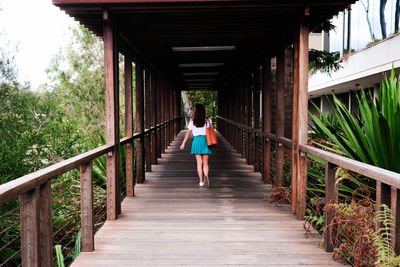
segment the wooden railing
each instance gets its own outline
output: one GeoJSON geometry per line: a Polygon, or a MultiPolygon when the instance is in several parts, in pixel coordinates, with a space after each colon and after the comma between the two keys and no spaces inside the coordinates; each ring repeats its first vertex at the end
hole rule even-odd
{"type": "MultiPolygon", "coordinates": [[[[379,210],[382,204],[386,204],[391,208],[395,221],[395,227],[392,231],[393,236],[391,242],[397,253],[400,251],[400,174],[355,160],[308,145],[300,145],[298,149],[301,157],[305,157],[309,154],[313,155],[325,161],[325,203],[333,204],[338,202],[338,189],[335,177],[335,172],[338,166],[370,178],[376,181],[376,206],[379,210]]],[[[275,142],[275,147],[285,146],[289,148],[297,149],[297,144],[292,144],[292,140],[285,137],[277,138],[275,134],[269,133],[265,133],[260,129],[255,129],[246,125],[218,116],[217,117],[217,123],[219,131],[223,134],[234,147],[240,146],[236,133],[249,133],[254,136],[262,136],[264,144],[268,143],[275,142]]],[[[327,234],[324,237],[324,245],[326,251],[333,251],[333,246],[331,240],[331,235],[327,234]]],[[[333,215],[331,211],[325,212],[324,224],[327,226],[331,224],[333,215]]],[[[263,150],[258,153],[263,153],[263,157],[271,157],[269,152],[263,150]]],[[[249,143],[250,137],[245,134],[245,139],[242,143],[249,143]]],[[[275,165],[283,165],[283,159],[281,162],[275,161],[275,165]]],[[[243,157],[253,157],[250,154],[245,152],[243,157]]],[[[305,205],[305,203],[291,203],[297,205],[305,205]]],[[[270,180],[264,177],[265,182],[270,180]]],[[[263,170],[266,168],[270,166],[263,166],[263,170]]],[[[294,190],[301,190],[301,187],[294,190]]]]}
{"type": "MultiPolygon", "coordinates": [[[[172,142],[174,134],[178,133],[181,129],[181,117],[178,117],[146,130],[142,133],[136,133],[130,137],[125,137],[121,139],[119,144],[113,145],[105,145],[63,161],[16,179],[4,184],[0,185],[0,205],[10,200],[20,197],[20,212],[21,244],[21,257],[23,266],[53,266],[52,214],[51,185],[52,179],[78,167],[80,168],[80,177],[81,211],[82,251],[94,251],[93,201],[93,191],[92,164],[93,160],[105,154],[115,151],[115,146],[132,145],[133,141],[139,138],[151,138],[151,134],[155,133],[162,136],[161,143],[157,143],[157,150],[165,149],[170,141],[172,142]]],[[[114,192],[119,195],[122,192],[114,192]]],[[[130,183],[133,188],[133,181],[130,183]]]]}

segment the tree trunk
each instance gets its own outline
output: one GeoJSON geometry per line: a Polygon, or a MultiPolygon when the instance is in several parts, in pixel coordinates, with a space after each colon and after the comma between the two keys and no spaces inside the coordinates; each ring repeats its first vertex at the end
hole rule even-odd
{"type": "MultiPolygon", "coordinates": [[[[361,2],[365,10],[366,14],[366,18],[369,29],[369,31],[372,43],[375,40],[375,36],[372,30],[371,22],[369,18],[369,0],[367,0],[367,2],[366,6],[362,0],[361,2]]],[[[400,0],[396,0],[399,1],[400,1],[400,0]]]]}
{"type": "Polygon", "coordinates": [[[188,125],[192,117],[193,113],[193,105],[190,101],[186,93],[186,92],[183,91],[182,94],[182,98],[184,109],[184,113],[186,125],[188,125]]]}
{"type": "Polygon", "coordinates": [[[347,15],[348,15],[347,34],[347,49],[350,53],[351,49],[351,8],[348,8],[347,11],[348,11],[347,15]]]}
{"type": "Polygon", "coordinates": [[[387,36],[386,28],[385,15],[385,8],[387,0],[380,0],[380,22],[382,34],[382,39],[385,39],[387,36]]]}
{"type": "Polygon", "coordinates": [[[396,1],[395,12],[395,25],[394,30],[396,34],[399,30],[399,25],[400,9],[400,0],[398,0],[396,1]]]}

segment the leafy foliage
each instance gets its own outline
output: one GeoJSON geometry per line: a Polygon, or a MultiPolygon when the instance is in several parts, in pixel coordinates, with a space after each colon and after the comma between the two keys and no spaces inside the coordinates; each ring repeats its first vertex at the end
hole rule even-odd
{"type": "Polygon", "coordinates": [[[384,78],[380,88],[379,99],[374,100],[372,96],[361,90],[361,97],[356,96],[360,109],[361,118],[359,119],[353,116],[344,104],[333,94],[334,103],[332,105],[333,112],[338,121],[340,128],[333,129],[321,119],[314,115],[310,115],[317,131],[328,136],[330,140],[337,146],[337,151],[351,158],[396,172],[400,172],[400,158],[396,155],[400,154],[400,122],[400,84],[395,76],[393,69],[390,79],[384,78]]]}
{"type": "Polygon", "coordinates": [[[61,245],[56,245],[55,247],[56,257],[57,267],[65,267],[63,253],[62,255],[62,250],[61,245]]]}
{"type": "Polygon", "coordinates": [[[338,52],[334,52],[322,51],[314,49],[310,49],[309,54],[309,69],[313,74],[314,72],[319,71],[323,73],[327,73],[329,74],[338,70],[341,68],[340,61],[339,62],[340,53],[338,52]]]}
{"type": "Polygon", "coordinates": [[[391,231],[395,226],[394,222],[394,218],[391,209],[386,205],[382,203],[380,211],[376,212],[376,219],[380,224],[380,228],[375,232],[371,232],[373,239],[377,252],[377,259],[375,263],[376,264],[382,267],[394,267],[400,265],[400,256],[396,256],[396,254],[391,244],[391,240],[392,236],[391,231]]]}
{"type": "Polygon", "coordinates": [[[331,235],[331,239],[335,248],[333,255],[334,259],[343,262],[349,261],[356,266],[374,266],[376,258],[376,251],[373,238],[370,232],[374,230],[375,223],[374,206],[371,202],[361,201],[357,202],[353,201],[351,204],[347,203],[332,204],[325,206],[325,211],[334,210],[334,216],[330,225],[325,230],[325,234],[331,235]]]}
{"type": "MultiPolygon", "coordinates": [[[[0,165],[0,184],[4,183],[57,162],[73,156],[98,146],[101,141],[99,136],[104,132],[104,78],[102,42],[85,29],[80,27],[73,29],[73,40],[66,50],[62,51],[54,58],[48,71],[51,80],[50,84],[44,85],[42,91],[31,91],[28,85],[21,86],[16,79],[17,73],[11,56],[0,49],[0,115],[0,165]]],[[[52,180],[53,231],[55,244],[60,244],[60,253],[65,253],[62,261],[67,265],[71,262],[72,258],[69,253],[76,255],[77,249],[73,253],[74,245],[79,248],[80,242],[79,237],[80,217],[79,170],[73,170],[52,180]]],[[[0,214],[8,214],[0,217],[0,263],[8,259],[7,264],[18,265],[20,261],[20,255],[18,251],[20,247],[18,200],[12,200],[0,206],[0,214]]],[[[94,185],[94,196],[95,228],[103,222],[105,211],[105,203],[104,177],[102,181],[94,185]]]]}
{"type": "Polygon", "coordinates": [[[71,43],[66,50],[60,52],[52,60],[50,66],[47,70],[51,83],[46,85],[46,89],[55,93],[62,101],[66,117],[77,122],[81,126],[84,136],[90,137],[88,141],[93,138],[98,144],[100,135],[104,130],[104,115],[105,105],[104,94],[105,88],[104,77],[103,44],[101,40],[93,36],[83,25],[72,29],[72,38],[71,43]]]}
{"type": "Polygon", "coordinates": [[[335,30],[336,26],[333,24],[332,24],[330,20],[327,20],[322,23],[318,25],[312,29],[312,32],[319,32],[323,31],[328,32],[334,30],[335,30]]]}
{"type": "Polygon", "coordinates": [[[210,117],[217,113],[216,107],[213,106],[214,102],[218,101],[217,100],[217,92],[215,91],[186,91],[189,100],[192,104],[194,107],[194,105],[199,103],[204,105],[206,110],[206,117],[210,117]]]}

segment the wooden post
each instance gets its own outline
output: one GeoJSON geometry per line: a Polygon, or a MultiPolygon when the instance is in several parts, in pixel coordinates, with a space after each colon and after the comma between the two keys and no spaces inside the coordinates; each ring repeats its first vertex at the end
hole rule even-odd
{"type": "MultiPolygon", "coordinates": [[[[166,114],[165,109],[165,82],[166,81],[162,80],[161,87],[161,121],[159,122],[164,123],[165,121],[166,114]]],[[[165,124],[161,129],[161,153],[165,153],[165,124]]]]}
{"type": "Polygon", "coordinates": [[[177,96],[177,116],[181,117],[180,118],[179,121],[178,131],[176,132],[179,133],[183,128],[184,119],[182,115],[181,104],[181,96],[182,92],[179,90],[178,89],[177,96]]]}
{"type": "MultiPolygon", "coordinates": [[[[237,95],[238,89],[235,85],[233,88],[232,96],[233,94],[233,102],[232,104],[234,108],[232,110],[232,120],[236,122],[238,121],[237,118],[237,108],[235,107],[238,107],[238,99],[237,95]]],[[[233,144],[232,142],[233,147],[237,152],[238,148],[238,142],[237,144],[238,136],[238,131],[237,133],[238,128],[237,126],[233,126],[233,144]]]]}
{"type": "MultiPolygon", "coordinates": [[[[136,94],[136,114],[135,132],[144,134],[144,98],[143,75],[143,68],[141,60],[137,58],[135,63],[136,79],[136,84],[135,88],[136,94]]],[[[145,178],[144,170],[145,161],[144,136],[143,134],[140,138],[136,139],[136,179],[137,183],[143,183],[145,178]]]]}
{"type": "MultiPolygon", "coordinates": [[[[236,117],[235,121],[239,123],[241,123],[242,119],[241,108],[241,88],[239,82],[236,87],[236,99],[235,103],[236,111],[236,117]]],[[[236,133],[235,131],[236,139],[236,149],[237,153],[241,154],[242,153],[241,146],[241,142],[242,130],[240,126],[236,126],[236,133]]]]}
{"type": "MultiPolygon", "coordinates": [[[[260,72],[259,65],[256,65],[255,71],[254,74],[254,95],[253,99],[254,99],[253,105],[254,111],[254,128],[259,130],[260,126],[260,72]]],[[[255,172],[260,171],[258,168],[257,164],[258,154],[258,147],[257,142],[258,144],[259,137],[257,133],[255,133],[253,139],[254,137],[254,152],[253,156],[254,160],[254,170],[255,172]]]]}
{"type": "MultiPolygon", "coordinates": [[[[230,93],[229,92],[229,97],[227,101],[228,103],[229,109],[227,110],[228,114],[228,117],[226,117],[230,120],[232,120],[233,116],[232,114],[234,109],[233,100],[234,98],[232,94],[230,93]]],[[[233,125],[229,122],[227,122],[228,126],[228,131],[229,141],[232,146],[233,138],[233,125]]]]}
{"type": "MultiPolygon", "coordinates": [[[[156,90],[157,92],[157,86],[156,84],[157,80],[154,73],[151,73],[151,127],[155,127],[157,123],[157,102],[156,104],[157,99],[157,95],[156,90]]],[[[151,136],[151,151],[152,155],[151,156],[151,160],[152,164],[157,164],[157,131],[152,131],[151,136]]]]}
{"type": "MultiPolygon", "coordinates": [[[[145,127],[146,129],[150,129],[151,125],[151,87],[151,82],[150,73],[148,69],[145,69],[145,127]]],[[[145,153],[146,171],[151,172],[151,136],[149,133],[145,138],[145,153]]]]}
{"type": "MultiPolygon", "coordinates": [[[[161,101],[162,95],[162,90],[161,92],[162,85],[162,81],[160,77],[158,75],[157,78],[157,95],[156,93],[157,99],[156,97],[157,105],[157,112],[156,116],[157,120],[157,125],[158,125],[162,122],[162,118],[161,114],[162,110],[161,106],[162,100],[161,101]]],[[[159,128],[157,130],[157,158],[161,158],[162,145],[162,141],[161,136],[162,130],[163,129],[159,128]]]]}
{"type": "MultiPolygon", "coordinates": [[[[173,106],[174,100],[173,95],[174,97],[174,91],[171,86],[170,90],[169,97],[170,102],[169,100],[170,112],[169,111],[170,116],[169,118],[171,121],[174,117],[173,115],[174,109],[174,104],[173,106]]],[[[171,144],[174,139],[174,124],[172,121],[170,124],[170,140],[169,145],[171,144]]]]}
{"type": "Polygon", "coordinates": [[[80,181],[81,187],[80,191],[81,197],[81,234],[82,252],[90,252],[94,251],[94,235],[93,212],[93,189],[92,166],[92,161],[87,163],[80,166],[80,181]]]}
{"type": "MultiPolygon", "coordinates": [[[[247,126],[252,127],[252,90],[251,77],[251,73],[248,73],[248,80],[246,84],[247,86],[247,112],[247,126]]],[[[246,157],[246,162],[247,164],[251,164],[251,135],[249,131],[246,131],[247,148],[246,157]]]]}
{"type": "MultiPolygon", "coordinates": [[[[278,138],[284,138],[284,107],[285,103],[284,102],[284,78],[286,74],[285,71],[285,56],[284,49],[281,49],[277,57],[277,66],[276,91],[276,118],[275,122],[276,136],[278,138]]],[[[283,178],[284,156],[284,148],[281,142],[277,141],[276,146],[276,152],[275,175],[275,186],[280,188],[283,184],[283,178]]]]}
{"type": "MultiPolygon", "coordinates": [[[[298,145],[307,145],[308,123],[308,64],[309,26],[308,22],[305,18],[300,24],[299,31],[298,64],[298,80],[293,82],[298,83],[298,107],[297,111],[298,121],[298,145]]],[[[298,159],[297,170],[298,175],[297,178],[297,197],[296,212],[298,220],[299,219],[303,221],[306,207],[307,179],[307,157],[303,152],[296,158],[298,159]]],[[[309,10],[308,7],[305,11],[305,15],[309,16],[309,10]]]]}
{"type": "Polygon", "coordinates": [[[255,75],[254,78],[255,81],[254,86],[255,84],[254,91],[254,104],[253,102],[254,110],[254,127],[255,129],[259,129],[260,127],[260,74],[259,65],[257,65],[254,74],[255,75]]]}
{"type": "MultiPolygon", "coordinates": [[[[178,114],[177,116],[177,97],[176,90],[174,90],[173,93],[173,111],[174,109],[173,117],[174,119],[177,118],[178,114]]],[[[173,126],[174,124],[174,128],[173,132],[174,140],[177,135],[178,123],[177,125],[178,121],[175,120],[173,126]]]]}
{"type": "Polygon", "coordinates": [[[40,227],[40,262],[41,262],[40,266],[47,267],[53,266],[54,262],[53,261],[53,249],[52,226],[52,215],[51,192],[51,182],[49,181],[40,186],[40,201],[39,205],[40,227]]]}
{"type": "MultiPolygon", "coordinates": [[[[383,210],[381,206],[382,204],[386,204],[390,209],[391,207],[392,198],[391,195],[391,186],[388,185],[381,182],[376,181],[376,212],[383,210]]],[[[376,229],[377,229],[381,226],[380,225],[377,221],[376,225],[376,229]]]]}
{"type": "Polygon", "coordinates": [[[120,210],[120,201],[119,182],[120,178],[119,173],[120,164],[119,159],[120,152],[119,143],[119,111],[118,60],[118,51],[116,45],[116,34],[113,28],[108,11],[104,12],[103,36],[104,42],[104,58],[105,80],[105,96],[106,144],[110,145],[114,145],[114,150],[107,155],[106,163],[107,187],[107,220],[115,220],[120,210]]]}
{"type": "MultiPolygon", "coordinates": [[[[164,120],[166,123],[169,119],[169,114],[170,110],[169,105],[169,95],[170,89],[169,84],[170,83],[166,82],[165,90],[165,94],[164,95],[165,99],[164,120]]],[[[170,125],[168,124],[166,124],[165,129],[165,141],[164,150],[167,148],[170,140],[169,133],[170,125]]]]}
{"type": "Polygon", "coordinates": [[[23,266],[44,266],[49,267],[53,265],[53,256],[52,252],[53,248],[52,233],[51,193],[51,182],[47,182],[25,193],[21,194],[20,199],[20,211],[21,233],[21,262],[23,266]]]}
{"type": "Polygon", "coordinates": [[[297,146],[299,138],[298,120],[299,98],[299,36],[299,32],[297,31],[294,38],[293,53],[293,83],[292,106],[292,135],[291,158],[291,181],[292,197],[291,206],[292,214],[295,215],[297,211],[297,189],[298,169],[298,165],[299,149],[297,146]]]}
{"type": "MultiPolygon", "coordinates": [[[[171,86],[172,85],[168,84],[167,91],[167,120],[168,122],[171,118],[171,86]]],[[[166,148],[168,147],[171,142],[171,125],[169,122],[167,129],[167,141],[166,148]]]]}
{"type": "Polygon", "coordinates": [[[37,188],[29,191],[21,195],[20,200],[20,211],[21,233],[21,261],[23,266],[40,266],[40,257],[41,259],[40,250],[40,214],[39,212],[40,190],[38,186],[37,188]]]}
{"type": "MultiPolygon", "coordinates": [[[[250,84],[249,88],[251,88],[251,92],[249,96],[250,98],[250,103],[249,101],[250,107],[250,127],[254,128],[254,105],[255,85],[254,73],[252,70],[250,73],[250,84]]],[[[249,140],[250,144],[248,154],[249,152],[248,158],[249,156],[249,163],[250,165],[254,165],[254,155],[255,141],[254,136],[255,138],[254,132],[250,131],[248,132],[249,136],[249,140]]]]}
{"type": "MultiPolygon", "coordinates": [[[[325,169],[325,201],[326,205],[334,204],[338,202],[338,190],[335,177],[336,168],[337,166],[331,163],[326,162],[325,169]]],[[[336,229],[332,229],[332,235],[328,230],[331,225],[332,220],[334,216],[334,209],[329,209],[325,213],[325,218],[324,223],[325,227],[324,242],[324,249],[328,252],[332,252],[334,247],[333,246],[333,238],[335,237],[336,229]]]]}
{"type": "MultiPolygon", "coordinates": [[[[271,58],[267,58],[267,62],[264,66],[263,75],[264,73],[263,102],[263,129],[264,133],[271,133],[271,100],[272,96],[271,73],[271,58]]],[[[271,163],[271,142],[269,138],[265,138],[264,143],[264,170],[263,177],[264,183],[270,183],[271,163]]]]}
{"type": "Polygon", "coordinates": [[[292,97],[293,91],[293,48],[290,46],[286,46],[285,51],[285,66],[284,89],[285,89],[284,96],[284,104],[285,102],[284,109],[285,111],[284,116],[285,120],[284,123],[284,137],[291,139],[292,137],[292,107],[293,95],[292,97]]]}
{"type": "Polygon", "coordinates": [[[392,238],[391,243],[396,253],[396,255],[400,255],[400,190],[394,187],[391,187],[391,208],[394,219],[394,228],[392,228],[392,238]]]}
{"type": "MultiPolygon", "coordinates": [[[[133,104],[132,81],[132,56],[129,50],[125,53],[124,62],[124,71],[125,93],[125,137],[132,137],[133,133],[133,104]]],[[[134,159],[133,142],[126,145],[125,161],[126,167],[126,194],[129,198],[134,196],[134,172],[133,174],[134,159]]]]}
{"type": "MultiPolygon", "coordinates": [[[[241,79],[240,83],[241,93],[240,97],[241,113],[241,124],[245,125],[246,123],[246,87],[245,80],[241,79]]],[[[246,141],[245,134],[246,132],[242,129],[244,128],[240,128],[241,148],[240,147],[241,153],[241,157],[244,158],[246,154],[245,149],[246,141]]]]}

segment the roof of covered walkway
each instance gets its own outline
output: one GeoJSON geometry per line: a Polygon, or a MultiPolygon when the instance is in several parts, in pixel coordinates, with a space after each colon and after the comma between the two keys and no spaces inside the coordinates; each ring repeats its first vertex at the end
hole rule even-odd
{"type": "Polygon", "coordinates": [[[192,89],[221,89],[245,66],[255,61],[260,61],[268,55],[275,55],[283,46],[292,44],[300,21],[304,18],[306,10],[311,30],[317,27],[355,1],[351,0],[320,1],[316,0],[308,1],[278,0],[227,0],[219,1],[197,0],[75,0],[53,0],[54,4],[99,36],[103,36],[103,21],[111,20],[120,41],[120,52],[124,53],[125,49],[133,49],[137,54],[142,56],[169,79],[179,90],[192,89]]]}

